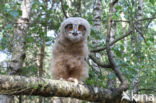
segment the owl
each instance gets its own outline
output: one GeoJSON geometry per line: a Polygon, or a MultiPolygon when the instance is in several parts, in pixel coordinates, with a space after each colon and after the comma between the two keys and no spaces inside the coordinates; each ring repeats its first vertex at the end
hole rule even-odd
{"type": "Polygon", "coordinates": [[[60,32],[54,44],[52,52],[52,77],[55,79],[61,79],[74,82],[77,83],[82,83],[88,76],[89,70],[88,65],[85,59],[88,56],[89,52],[87,42],[87,37],[89,36],[90,32],[90,25],[87,20],[84,19],[80,17],[72,17],[68,18],[61,23],[60,32]]]}

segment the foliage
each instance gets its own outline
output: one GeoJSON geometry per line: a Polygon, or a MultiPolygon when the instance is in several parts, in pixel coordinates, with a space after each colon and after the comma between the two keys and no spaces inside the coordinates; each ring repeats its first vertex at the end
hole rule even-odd
{"type": "MultiPolygon", "coordinates": [[[[88,42],[89,44],[90,50],[106,46],[105,45],[105,41],[107,29],[107,23],[109,10],[109,6],[110,0],[102,0],[102,32],[98,32],[93,26],[93,13],[92,15],[93,7],[93,0],[84,0],[86,1],[78,0],[71,0],[71,2],[66,0],[62,0],[63,2],[63,7],[62,9],[61,1],[57,0],[50,0],[46,3],[44,0],[40,0],[33,3],[30,26],[27,32],[26,41],[26,57],[23,68],[22,75],[31,76],[38,76],[40,52],[41,47],[45,41],[46,46],[44,64],[44,76],[50,79],[50,74],[49,70],[51,57],[51,50],[57,34],[59,33],[59,27],[62,21],[65,17],[63,11],[69,16],[79,16],[83,17],[89,21],[92,26],[91,31],[91,35],[88,42]],[[100,41],[97,45],[92,42],[93,39],[100,41]]],[[[156,20],[155,16],[156,12],[156,5],[155,0],[144,0],[143,14],[143,18],[153,18],[149,19],[142,20],[142,27],[143,25],[142,31],[146,41],[146,44],[142,38],[140,44],[134,43],[136,46],[132,46],[131,36],[126,37],[126,39],[123,39],[114,44],[112,50],[115,54],[116,62],[119,67],[130,83],[130,88],[133,89],[132,83],[138,73],[140,77],[139,88],[155,88],[156,84],[156,35],[155,37],[156,31],[156,20]],[[138,62],[138,56],[140,56],[140,62],[138,62]],[[140,48],[138,51],[138,47],[140,48]]],[[[0,51],[5,51],[11,57],[12,38],[14,31],[16,28],[16,21],[22,15],[20,8],[21,2],[16,2],[19,0],[13,0],[11,1],[7,0],[3,0],[0,4],[0,51]]],[[[115,20],[120,20],[116,24],[116,38],[117,38],[124,34],[121,19],[122,21],[121,15],[123,12],[125,20],[132,22],[135,26],[137,23],[136,17],[137,13],[137,4],[135,0],[119,0],[119,3],[115,6],[116,12],[115,11],[112,18],[115,22],[115,20]]],[[[90,76],[86,83],[87,84],[99,86],[103,87],[107,87],[107,79],[108,81],[107,74],[104,72],[107,71],[113,72],[111,70],[107,70],[102,67],[100,72],[96,72],[90,65],[90,76]]],[[[100,59],[103,63],[104,62],[108,63],[108,60],[105,49],[99,53],[103,54],[100,59]]],[[[4,69],[1,63],[0,64],[1,73],[7,73],[5,67],[4,69]]],[[[126,26],[125,31],[132,25],[126,22],[126,26]]],[[[116,79],[114,74],[111,74],[109,78],[116,79]]],[[[136,36],[137,38],[138,32],[134,31],[135,38],[136,36]]],[[[154,93],[151,91],[142,91],[148,93],[154,93]]],[[[5,60],[9,61],[10,57],[5,60]]]]}

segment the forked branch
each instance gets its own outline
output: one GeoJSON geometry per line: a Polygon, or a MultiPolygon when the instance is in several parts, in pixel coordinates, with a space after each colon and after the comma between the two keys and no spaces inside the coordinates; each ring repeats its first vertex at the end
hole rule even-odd
{"type": "MultiPolygon", "coordinates": [[[[114,40],[110,43],[108,44],[111,46],[117,42],[130,35],[130,33],[131,35],[133,31],[130,29],[129,29],[127,33],[124,35],[123,35],[120,37],[114,40]]],[[[101,47],[103,48],[99,48],[91,50],[91,52],[99,52],[106,49],[106,47],[101,47]]]]}
{"type": "Polygon", "coordinates": [[[111,65],[109,64],[105,64],[100,61],[91,53],[89,54],[89,58],[93,60],[93,62],[94,62],[99,66],[105,68],[111,68],[111,65]]]}
{"type": "Polygon", "coordinates": [[[128,89],[128,83],[126,79],[123,75],[118,67],[115,62],[115,60],[113,56],[112,52],[110,48],[110,39],[111,25],[112,25],[111,22],[113,10],[115,3],[119,2],[117,1],[119,0],[113,0],[115,1],[111,2],[110,7],[110,12],[108,22],[107,34],[106,39],[106,50],[110,64],[111,64],[113,70],[120,81],[121,82],[121,86],[117,89],[119,90],[118,93],[124,92],[123,91],[128,89]]]}

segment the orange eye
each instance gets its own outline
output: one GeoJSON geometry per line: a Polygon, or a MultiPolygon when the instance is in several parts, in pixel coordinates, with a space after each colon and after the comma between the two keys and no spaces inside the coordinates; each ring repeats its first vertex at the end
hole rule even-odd
{"type": "Polygon", "coordinates": [[[73,29],[72,25],[71,27],[70,25],[68,28],[69,31],[72,31],[73,29]]]}
{"type": "Polygon", "coordinates": [[[84,28],[81,24],[78,28],[78,31],[83,31],[84,29],[84,28]]]}

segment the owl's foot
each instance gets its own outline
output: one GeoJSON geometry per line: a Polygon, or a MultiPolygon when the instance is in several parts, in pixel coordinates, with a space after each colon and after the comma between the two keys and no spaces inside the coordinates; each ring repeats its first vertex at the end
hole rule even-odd
{"type": "Polygon", "coordinates": [[[62,78],[58,79],[62,81],[64,80],[66,80],[62,78]]]}
{"type": "Polygon", "coordinates": [[[82,84],[83,84],[83,82],[78,80],[78,79],[70,77],[70,78],[67,79],[68,81],[76,83],[75,84],[75,85],[82,84]]]}

